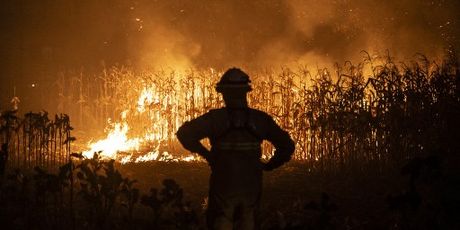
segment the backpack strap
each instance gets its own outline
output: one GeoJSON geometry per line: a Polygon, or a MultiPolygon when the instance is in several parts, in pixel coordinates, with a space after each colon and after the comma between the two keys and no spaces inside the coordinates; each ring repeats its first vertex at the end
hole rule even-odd
{"type": "Polygon", "coordinates": [[[263,140],[263,139],[259,133],[257,131],[255,123],[254,123],[252,118],[251,120],[251,112],[249,108],[247,108],[246,111],[246,119],[245,124],[244,126],[247,131],[260,142],[263,140]]]}
{"type": "Polygon", "coordinates": [[[249,108],[245,108],[243,109],[245,112],[246,118],[244,122],[243,126],[237,126],[232,118],[233,118],[233,114],[236,109],[234,109],[226,108],[228,115],[229,119],[227,122],[227,127],[225,131],[220,134],[216,139],[215,137],[215,142],[218,142],[223,138],[228,135],[231,131],[236,130],[244,130],[257,139],[260,142],[264,139],[257,133],[255,125],[252,121],[251,117],[251,113],[249,108]]]}

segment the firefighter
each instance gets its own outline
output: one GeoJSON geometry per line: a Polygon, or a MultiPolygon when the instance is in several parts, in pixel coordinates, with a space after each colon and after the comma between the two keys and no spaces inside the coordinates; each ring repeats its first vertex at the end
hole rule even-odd
{"type": "Polygon", "coordinates": [[[247,93],[251,91],[249,76],[238,68],[231,68],[225,72],[216,86],[216,91],[222,94],[225,104],[223,108],[211,110],[197,118],[184,123],[178,130],[176,134],[183,147],[192,152],[197,153],[207,160],[211,169],[207,214],[207,224],[209,229],[258,229],[257,212],[260,201],[262,185],[262,172],[272,170],[289,161],[295,149],[295,145],[287,132],[283,131],[269,115],[264,112],[248,107],[247,93]],[[261,161],[262,152],[261,145],[263,140],[269,141],[276,148],[273,157],[266,162],[261,161]],[[199,141],[207,137],[211,145],[210,151],[204,146],[199,141]]]}

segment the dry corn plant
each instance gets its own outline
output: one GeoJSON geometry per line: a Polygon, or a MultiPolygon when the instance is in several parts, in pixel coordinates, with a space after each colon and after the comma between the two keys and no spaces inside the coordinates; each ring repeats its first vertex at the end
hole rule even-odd
{"type": "MultiPolygon", "coordinates": [[[[429,135],[442,135],[429,125],[436,119],[436,113],[444,113],[448,104],[458,103],[458,73],[456,64],[448,61],[439,66],[425,59],[418,60],[408,65],[395,63],[388,57],[377,59],[369,58],[357,65],[349,63],[335,67],[334,71],[323,69],[312,71],[301,65],[298,69],[282,68],[278,70],[269,69],[251,74],[254,90],[248,95],[251,106],[269,113],[284,129],[288,130],[297,144],[295,159],[307,161],[311,168],[328,169],[357,168],[365,166],[378,167],[390,162],[399,161],[431,150],[437,142],[429,139],[429,135]]],[[[113,67],[103,69],[99,76],[73,74],[77,81],[67,81],[64,85],[70,89],[64,98],[70,98],[69,102],[79,106],[64,105],[75,114],[85,114],[84,124],[96,127],[110,119],[106,132],[106,138],[91,142],[84,153],[90,157],[94,151],[103,151],[101,156],[116,159],[122,162],[137,162],[151,160],[198,160],[192,155],[188,155],[179,148],[174,133],[182,123],[224,104],[213,87],[223,72],[211,69],[202,71],[191,69],[182,73],[164,69],[144,72],[137,72],[127,67],[113,67]]],[[[272,149],[269,144],[264,143],[264,157],[270,156],[272,149]]],[[[444,124],[433,122],[440,127],[444,124]]]]}

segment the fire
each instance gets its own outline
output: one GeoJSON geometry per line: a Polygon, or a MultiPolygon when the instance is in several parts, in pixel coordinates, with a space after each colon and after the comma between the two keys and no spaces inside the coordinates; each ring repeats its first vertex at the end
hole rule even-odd
{"type": "Polygon", "coordinates": [[[142,141],[140,138],[133,138],[131,139],[127,137],[127,133],[129,129],[129,125],[125,122],[121,122],[123,123],[118,123],[114,124],[113,128],[108,134],[106,138],[90,144],[90,150],[83,152],[83,156],[90,158],[94,152],[100,152],[101,157],[105,158],[109,158],[116,159],[117,157],[117,153],[121,151],[139,150],[140,145],[142,141]]]}
{"type": "Polygon", "coordinates": [[[152,89],[148,90],[149,89],[143,89],[137,103],[137,110],[139,113],[143,113],[146,111],[146,107],[153,104],[154,103],[159,103],[159,98],[158,96],[154,98],[153,90],[152,89]]]}
{"type": "Polygon", "coordinates": [[[127,134],[129,130],[129,126],[126,120],[127,111],[122,112],[122,121],[118,123],[113,124],[112,128],[108,132],[107,138],[89,144],[90,150],[83,152],[83,156],[90,158],[96,152],[100,152],[100,156],[104,158],[117,159],[117,153],[122,151],[125,152],[134,150],[138,151],[141,144],[143,140],[139,138],[128,138],[127,134]]]}
{"type": "MultiPolygon", "coordinates": [[[[152,107],[160,105],[160,98],[154,88],[146,88],[141,91],[137,101],[136,111],[126,110],[121,113],[121,121],[111,124],[109,119],[109,128],[106,128],[106,138],[88,144],[89,150],[83,152],[83,156],[88,158],[92,157],[94,153],[98,153],[104,159],[114,159],[123,164],[134,162],[135,163],[150,161],[202,161],[202,158],[191,155],[177,157],[166,151],[161,151],[160,146],[165,142],[172,138],[163,128],[164,124],[168,128],[168,121],[162,118],[160,111],[152,112],[152,107]],[[131,130],[135,133],[129,125],[128,118],[134,114],[139,117],[146,115],[153,125],[142,130],[141,134],[134,137],[130,137],[131,130]],[[147,149],[147,153],[142,151],[147,149]]],[[[162,108],[156,108],[161,110],[162,108]]]]}

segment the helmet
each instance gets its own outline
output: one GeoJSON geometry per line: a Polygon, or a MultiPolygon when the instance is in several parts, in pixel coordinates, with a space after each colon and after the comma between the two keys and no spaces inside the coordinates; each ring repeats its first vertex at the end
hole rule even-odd
{"type": "Polygon", "coordinates": [[[250,85],[251,81],[249,80],[249,76],[241,70],[237,68],[230,68],[223,74],[220,80],[216,85],[216,91],[222,93],[227,90],[242,90],[246,92],[248,92],[252,90],[251,86],[250,85]]]}

